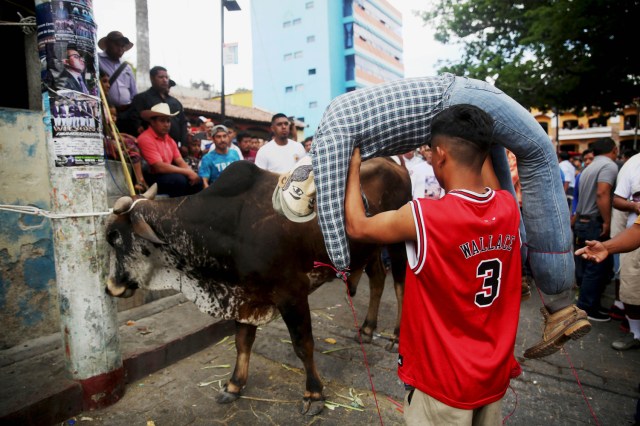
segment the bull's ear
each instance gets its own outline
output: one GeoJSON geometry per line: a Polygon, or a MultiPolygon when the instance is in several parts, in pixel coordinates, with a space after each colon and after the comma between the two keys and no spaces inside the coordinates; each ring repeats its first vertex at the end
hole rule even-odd
{"type": "Polygon", "coordinates": [[[154,184],[146,190],[142,195],[145,198],[151,200],[153,200],[157,194],[157,190],[158,188],[157,183],[154,183],[154,184]]]}
{"type": "Polygon", "coordinates": [[[114,203],[113,213],[118,214],[120,214],[129,211],[133,203],[133,199],[128,196],[124,196],[120,198],[114,203]]]}
{"type": "Polygon", "coordinates": [[[139,215],[133,214],[131,217],[132,225],[134,233],[141,237],[146,239],[156,244],[163,244],[161,245],[168,244],[160,239],[146,221],[139,215]]]}

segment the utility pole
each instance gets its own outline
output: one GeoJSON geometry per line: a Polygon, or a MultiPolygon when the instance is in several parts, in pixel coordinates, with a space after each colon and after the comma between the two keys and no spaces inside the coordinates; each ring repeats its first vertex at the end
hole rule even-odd
{"type": "Polygon", "coordinates": [[[119,342],[116,301],[105,293],[109,252],[105,236],[105,216],[96,213],[108,211],[101,129],[100,100],[98,93],[96,35],[91,3],[36,1],[37,38],[41,64],[46,66],[42,81],[44,89],[42,98],[44,130],[47,143],[51,197],[54,213],[71,216],[52,220],[56,277],[66,369],[69,377],[79,382],[83,390],[84,409],[101,408],[118,401],[124,393],[124,371],[119,342]],[[69,38],[70,28],[75,36],[69,38]]]}

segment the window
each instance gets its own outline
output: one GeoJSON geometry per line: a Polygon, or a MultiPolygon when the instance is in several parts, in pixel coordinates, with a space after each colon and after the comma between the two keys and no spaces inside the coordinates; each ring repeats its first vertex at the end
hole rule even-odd
{"type": "Polygon", "coordinates": [[[301,18],[297,18],[293,20],[292,23],[295,27],[295,25],[300,25],[301,23],[301,18]]]}
{"type": "Polygon", "coordinates": [[[285,93],[289,93],[293,92],[293,86],[286,86],[285,89],[285,93]]]}
{"type": "Polygon", "coordinates": [[[314,43],[315,41],[315,35],[310,35],[312,36],[307,36],[307,43],[314,43]]]}
{"type": "Polygon", "coordinates": [[[301,51],[295,51],[293,55],[295,59],[298,59],[303,57],[303,52],[301,51]]]}
{"type": "Polygon", "coordinates": [[[304,91],[304,85],[302,84],[297,84],[295,87],[295,91],[300,92],[300,91],[304,91]]]}
{"type": "Polygon", "coordinates": [[[315,108],[317,108],[317,101],[311,101],[310,103],[309,101],[309,106],[308,106],[310,109],[315,108]]]}
{"type": "Polygon", "coordinates": [[[306,1],[305,8],[308,9],[313,9],[314,7],[314,2],[312,1],[308,1],[307,3],[306,1]]]}
{"type": "Polygon", "coordinates": [[[287,28],[291,26],[291,21],[287,21],[283,22],[283,28],[287,28]]]}
{"type": "Polygon", "coordinates": [[[344,26],[344,45],[345,49],[353,48],[353,23],[345,23],[344,26]]]}
{"type": "Polygon", "coordinates": [[[314,68],[312,68],[308,70],[308,75],[316,75],[316,69],[314,68]]]}
{"type": "Polygon", "coordinates": [[[284,61],[288,61],[292,59],[293,57],[294,56],[290,53],[288,53],[284,55],[284,61]]]}

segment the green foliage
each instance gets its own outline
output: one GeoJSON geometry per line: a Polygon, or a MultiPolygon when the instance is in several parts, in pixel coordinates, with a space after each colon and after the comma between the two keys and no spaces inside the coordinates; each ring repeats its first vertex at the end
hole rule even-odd
{"type": "Polygon", "coordinates": [[[637,28],[640,24],[640,0],[434,0],[430,9],[422,13],[422,18],[436,29],[436,40],[445,43],[463,43],[463,55],[459,61],[449,62],[439,70],[480,79],[489,78],[495,80],[495,84],[525,106],[546,109],[557,107],[563,110],[579,110],[597,107],[605,111],[613,111],[640,95],[640,59],[637,47],[639,38],[637,28]]]}

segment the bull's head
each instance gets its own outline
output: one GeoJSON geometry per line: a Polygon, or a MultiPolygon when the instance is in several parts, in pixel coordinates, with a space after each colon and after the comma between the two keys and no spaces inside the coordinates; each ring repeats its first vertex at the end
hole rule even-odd
{"type": "Polygon", "coordinates": [[[118,297],[131,297],[140,285],[146,282],[152,271],[153,265],[148,261],[149,251],[149,242],[158,245],[167,244],[158,237],[141,213],[135,211],[136,204],[145,200],[153,200],[157,192],[157,185],[154,185],[140,197],[135,200],[128,196],[122,197],[114,204],[113,214],[108,220],[106,233],[108,242],[114,249],[111,258],[110,271],[106,290],[108,294],[118,297]]]}

